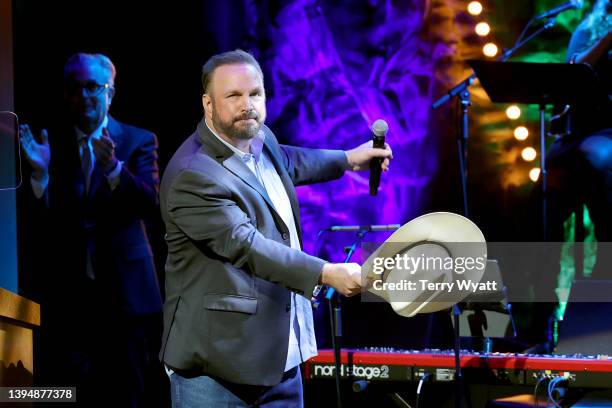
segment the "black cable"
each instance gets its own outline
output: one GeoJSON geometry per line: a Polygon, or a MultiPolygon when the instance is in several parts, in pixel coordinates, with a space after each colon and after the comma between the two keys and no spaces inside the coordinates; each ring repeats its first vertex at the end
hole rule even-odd
{"type": "Polygon", "coordinates": [[[525,36],[528,30],[534,22],[535,20],[533,17],[527,24],[522,31],[518,38],[515,42],[514,46],[515,46],[521,42],[525,36]]]}
{"type": "Polygon", "coordinates": [[[553,393],[554,395],[555,390],[558,390],[557,385],[562,382],[567,381],[567,378],[563,377],[556,377],[549,383],[548,390],[549,400],[551,401],[556,408],[560,408],[562,407],[560,403],[555,399],[553,393]]]}
{"type": "Polygon", "coordinates": [[[537,408],[539,407],[539,402],[537,394],[538,388],[542,381],[547,380],[547,378],[545,377],[541,377],[537,382],[534,389],[534,407],[537,408]]]}
{"type": "Polygon", "coordinates": [[[420,400],[421,388],[424,383],[424,381],[428,378],[430,374],[428,373],[424,373],[419,382],[416,392],[416,407],[414,408],[419,408],[420,404],[420,400]]]}

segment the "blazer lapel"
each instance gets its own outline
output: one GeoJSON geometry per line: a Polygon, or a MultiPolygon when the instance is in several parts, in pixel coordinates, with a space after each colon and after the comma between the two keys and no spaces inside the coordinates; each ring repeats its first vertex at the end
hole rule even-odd
{"type": "Polygon", "coordinates": [[[214,157],[221,162],[223,166],[260,194],[274,213],[280,220],[280,216],[276,211],[274,206],[264,187],[261,184],[253,173],[248,167],[234,152],[217,139],[210,131],[203,120],[198,125],[198,131],[203,145],[207,146],[214,157]]]}
{"type": "Polygon", "coordinates": [[[278,145],[271,142],[269,137],[266,137],[264,141],[264,148],[268,154],[280,177],[289,199],[297,231],[301,241],[302,232],[301,227],[299,207],[294,185],[283,164],[278,151],[278,145]]]}
{"type": "Polygon", "coordinates": [[[248,167],[237,155],[233,154],[232,156],[223,161],[223,165],[230,171],[255,190],[261,195],[270,207],[275,210],[274,206],[265,189],[256,177],[248,167]]]}

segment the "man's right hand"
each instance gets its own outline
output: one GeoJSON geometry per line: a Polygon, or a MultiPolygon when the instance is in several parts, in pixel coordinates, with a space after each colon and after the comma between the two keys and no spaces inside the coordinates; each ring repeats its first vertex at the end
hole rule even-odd
{"type": "Polygon", "coordinates": [[[360,293],[362,288],[361,268],[359,264],[355,263],[326,263],[323,267],[320,277],[320,284],[331,286],[342,295],[349,297],[360,293]]]}
{"type": "Polygon", "coordinates": [[[40,143],[35,139],[28,125],[26,124],[20,126],[20,139],[22,148],[28,161],[32,167],[34,172],[33,176],[40,181],[48,172],[51,155],[47,132],[44,128],[40,134],[40,143]]]}

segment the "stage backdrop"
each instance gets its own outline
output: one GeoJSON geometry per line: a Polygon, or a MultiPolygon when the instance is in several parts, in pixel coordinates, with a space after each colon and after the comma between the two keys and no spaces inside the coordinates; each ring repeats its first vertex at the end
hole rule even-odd
{"type": "MultiPolygon", "coordinates": [[[[348,174],[339,181],[299,188],[298,192],[302,210],[306,251],[313,253],[317,232],[331,225],[403,223],[424,211],[431,202],[433,180],[439,174],[442,144],[447,142],[454,148],[454,134],[435,132],[434,115],[441,114],[430,109],[431,101],[451,79],[449,59],[458,40],[454,9],[463,3],[415,1],[338,1],[293,0],[244,2],[230,9],[217,9],[218,18],[209,18],[222,51],[242,46],[257,56],[264,70],[268,100],[268,124],[283,142],[310,147],[348,149],[373,138],[369,127],[376,119],[386,119],[390,128],[387,140],[392,146],[395,158],[388,173],[384,173],[378,197],[368,196],[368,172],[348,174]],[[225,24],[238,16],[243,35],[237,38],[234,24],[225,24]]],[[[458,185],[458,178],[447,181],[458,185]]]]}

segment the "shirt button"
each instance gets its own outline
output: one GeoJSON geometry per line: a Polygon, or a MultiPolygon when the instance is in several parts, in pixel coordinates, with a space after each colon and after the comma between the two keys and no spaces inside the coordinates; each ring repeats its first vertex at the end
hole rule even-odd
{"type": "Polygon", "coordinates": [[[283,240],[287,240],[289,237],[289,235],[285,232],[282,233],[282,238],[283,240]]]}

